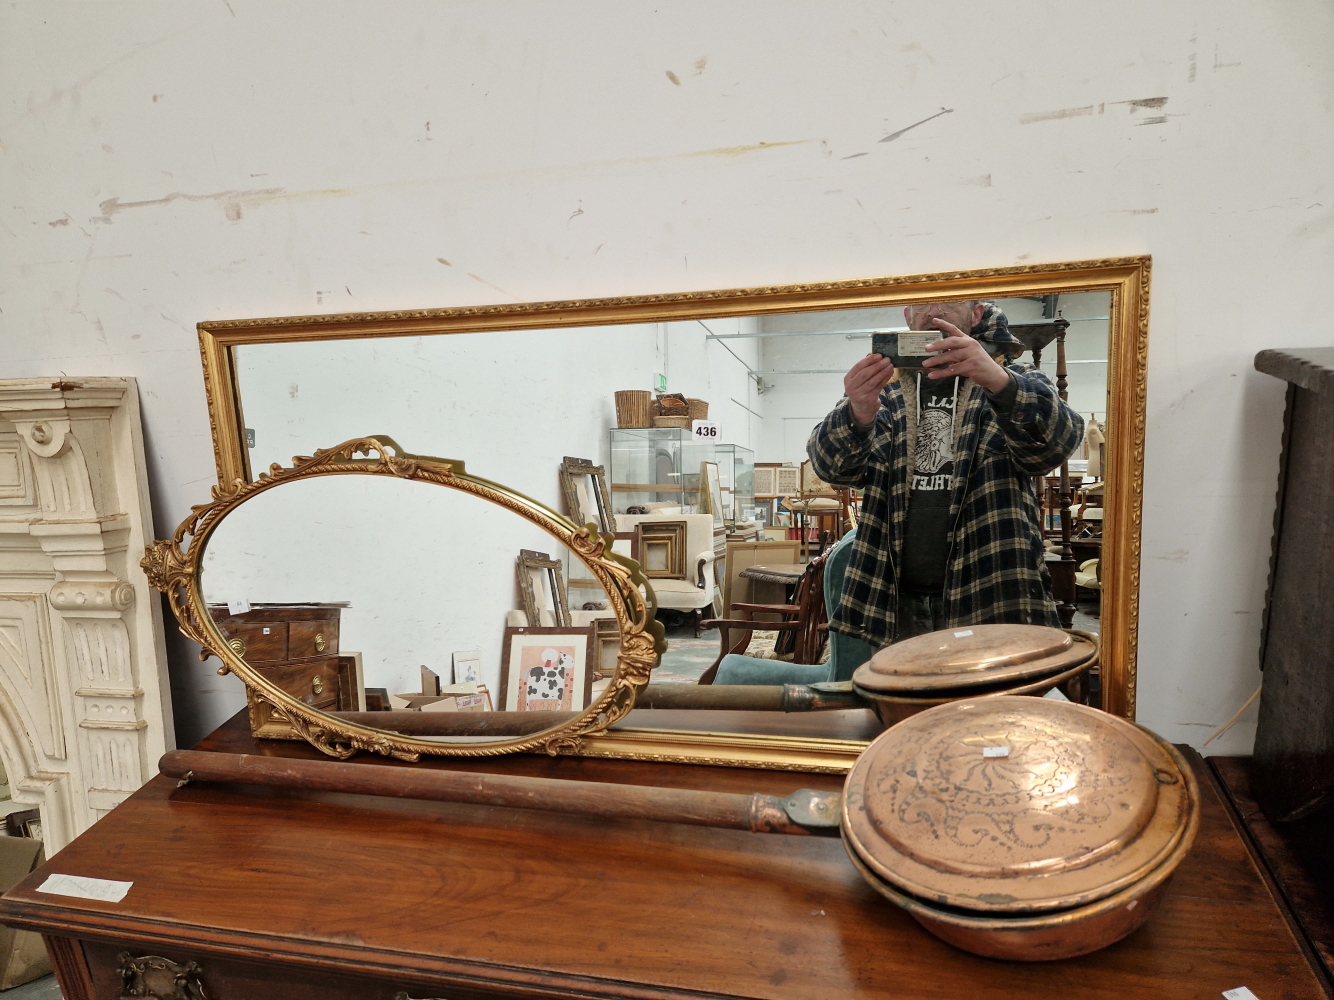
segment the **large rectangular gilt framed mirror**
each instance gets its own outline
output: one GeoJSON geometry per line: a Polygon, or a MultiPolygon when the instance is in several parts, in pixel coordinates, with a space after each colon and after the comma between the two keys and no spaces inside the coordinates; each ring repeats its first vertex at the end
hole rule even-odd
{"type": "MultiPolygon", "coordinates": [[[[1101,635],[1101,706],[1134,719],[1150,259],[1128,258],[662,295],[393,312],[204,322],[198,328],[220,483],[251,479],[272,464],[366,434],[388,434],[414,453],[463,458],[471,473],[506,485],[566,514],[559,470],[570,455],[607,468],[613,516],[652,501],[681,503],[682,518],[709,508],[685,502],[698,493],[702,462],[717,463],[722,504],[730,519],[759,525],[750,538],[780,540],[799,534],[782,516],[783,500],[759,496],[752,482],[798,481],[808,434],[842,396],[842,374],[869,350],[872,331],[903,330],[909,304],[994,301],[1021,335],[1028,330],[1040,341],[1021,358],[1057,380],[1058,352],[1069,406],[1100,428],[1069,461],[1071,479],[1090,488],[1070,514],[1076,525],[1081,622],[1101,635]],[[616,391],[662,389],[705,402],[716,431],[705,455],[680,434],[617,431],[616,391]]],[[[679,713],[658,713],[664,723],[623,725],[596,741],[592,754],[823,771],[846,771],[866,740],[828,737],[815,721],[756,713],[752,722],[721,731],[702,712],[694,722],[679,713]]],[[[425,665],[447,679],[452,655],[467,649],[499,657],[505,626],[517,624],[512,611],[476,617],[476,627],[438,647],[402,642],[400,676],[365,659],[361,687],[398,695],[425,665]]],[[[698,613],[670,625],[661,681],[691,682],[714,656],[718,633],[691,634],[698,613]]],[[[384,532],[386,560],[403,572],[430,554],[413,550],[412,529],[389,513],[365,530],[384,532]]],[[[686,526],[686,587],[700,587],[707,576],[720,612],[727,583],[724,568],[695,563],[701,544],[686,526]]],[[[344,649],[356,649],[356,596],[311,590],[302,600],[344,603],[344,649]]],[[[466,566],[460,568],[460,593],[428,595],[439,604],[468,601],[466,566]]],[[[567,566],[570,608],[582,607],[582,582],[567,566]]]]}

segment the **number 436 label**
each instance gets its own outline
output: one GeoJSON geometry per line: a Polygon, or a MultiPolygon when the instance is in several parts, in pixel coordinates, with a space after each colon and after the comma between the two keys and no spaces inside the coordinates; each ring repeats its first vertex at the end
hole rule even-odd
{"type": "Polygon", "coordinates": [[[717,425],[713,422],[698,420],[694,420],[691,425],[693,439],[700,440],[716,441],[718,436],[717,425]]]}

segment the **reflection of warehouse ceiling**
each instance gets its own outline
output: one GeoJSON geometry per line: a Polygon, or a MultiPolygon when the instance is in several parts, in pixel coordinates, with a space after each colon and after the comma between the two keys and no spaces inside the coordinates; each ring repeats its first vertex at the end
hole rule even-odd
{"type": "MultiPolygon", "coordinates": [[[[873,332],[897,332],[906,330],[901,307],[875,308],[787,314],[760,318],[757,332],[716,335],[710,332],[708,340],[762,339],[760,367],[750,370],[752,377],[843,374],[864,352],[873,332]]],[[[1106,291],[1078,295],[994,300],[1014,323],[1041,322],[1055,312],[1071,323],[1066,339],[1068,365],[1105,365],[1109,300],[1106,291]]],[[[1055,361],[1051,352],[1042,360],[1055,361]]]]}

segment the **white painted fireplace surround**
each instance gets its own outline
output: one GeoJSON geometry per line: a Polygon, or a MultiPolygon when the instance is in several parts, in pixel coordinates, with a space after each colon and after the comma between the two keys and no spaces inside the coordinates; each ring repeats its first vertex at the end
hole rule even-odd
{"type": "Polygon", "coordinates": [[[15,801],[40,806],[48,857],[94,823],[155,773],[157,758],[174,744],[160,602],[138,565],[152,533],[136,385],[130,378],[47,379],[0,380],[0,752],[15,801]]]}

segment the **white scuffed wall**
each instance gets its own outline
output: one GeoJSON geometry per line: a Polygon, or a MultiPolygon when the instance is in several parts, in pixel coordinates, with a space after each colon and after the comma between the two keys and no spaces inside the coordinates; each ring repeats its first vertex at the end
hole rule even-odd
{"type": "MultiPolygon", "coordinates": [[[[0,13],[0,333],[4,375],[135,375],[141,383],[159,535],[206,495],[214,470],[193,325],[197,320],[683,291],[1147,253],[1154,255],[1140,661],[1140,719],[1172,739],[1199,742],[1253,691],[1284,387],[1250,368],[1257,349],[1329,343],[1327,290],[1334,232],[1331,107],[1334,10],[1317,0],[1076,5],[1028,0],[994,11],[963,3],[527,3],[129,2],[114,4],[15,3],[0,13]]],[[[230,714],[238,693],[176,645],[174,691],[186,743],[230,714]]],[[[1250,744],[1249,720],[1210,749],[1244,751],[1250,744]]]]}

